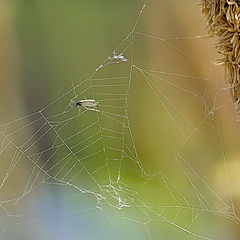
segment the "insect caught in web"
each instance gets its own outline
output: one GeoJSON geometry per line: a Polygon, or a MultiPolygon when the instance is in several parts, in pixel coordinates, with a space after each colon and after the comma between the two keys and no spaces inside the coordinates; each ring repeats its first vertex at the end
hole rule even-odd
{"type": "MultiPolygon", "coordinates": [[[[69,105],[71,108],[74,107],[82,107],[87,110],[93,111],[100,112],[99,110],[95,108],[95,107],[100,103],[93,99],[86,99],[86,98],[82,100],[73,100],[78,98],[77,97],[77,96],[73,82],[72,83],[74,95],[74,98],[70,101],[69,105]]],[[[80,113],[80,110],[79,111],[80,113]]]]}
{"type": "Polygon", "coordinates": [[[100,103],[93,99],[87,99],[76,101],[73,100],[73,99],[71,100],[69,105],[72,107],[82,107],[86,109],[87,110],[89,110],[99,112],[99,110],[95,108],[95,107],[100,103]]]}

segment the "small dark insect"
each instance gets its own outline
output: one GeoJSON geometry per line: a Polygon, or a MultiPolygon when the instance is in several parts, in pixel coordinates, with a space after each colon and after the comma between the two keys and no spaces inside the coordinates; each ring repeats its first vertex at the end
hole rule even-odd
{"type": "Polygon", "coordinates": [[[70,106],[75,107],[79,107],[81,106],[87,110],[90,110],[98,112],[100,111],[94,108],[97,106],[99,102],[98,102],[93,99],[83,99],[85,100],[76,101],[76,102],[72,100],[70,102],[70,106]]]}

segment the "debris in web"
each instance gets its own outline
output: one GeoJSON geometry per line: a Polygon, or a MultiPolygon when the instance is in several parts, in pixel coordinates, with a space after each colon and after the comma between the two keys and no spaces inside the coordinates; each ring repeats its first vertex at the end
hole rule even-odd
{"type": "Polygon", "coordinates": [[[109,60],[112,61],[120,62],[124,62],[129,61],[124,57],[123,53],[119,53],[119,54],[115,51],[113,51],[113,55],[108,57],[109,60]]]}

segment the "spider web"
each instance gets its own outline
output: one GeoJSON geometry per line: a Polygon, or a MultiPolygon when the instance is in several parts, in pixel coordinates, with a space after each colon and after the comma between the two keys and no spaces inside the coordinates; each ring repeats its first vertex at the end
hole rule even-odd
{"type": "MultiPolygon", "coordinates": [[[[196,67],[200,60],[191,55],[188,47],[191,42],[210,41],[196,35],[192,37],[164,37],[156,35],[144,26],[147,16],[152,13],[156,2],[146,0],[140,10],[136,21],[131,30],[105,60],[84,80],[69,85],[69,90],[38,111],[2,125],[0,129],[0,196],[1,235],[3,240],[20,233],[22,226],[44,221],[55,226],[61,216],[78,215],[86,220],[94,218],[93,211],[118,228],[114,233],[114,239],[121,239],[123,231],[133,229],[139,234],[127,235],[128,239],[176,239],[220,239],[237,239],[239,221],[236,196],[234,190],[235,186],[230,180],[232,172],[227,165],[232,160],[227,157],[223,129],[225,125],[221,114],[232,105],[226,90],[227,86],[222,82],[212,85],[210,72],[208,77],[197,76],[191,68],[187,73],[178,71],[179,62],[196,67]],[[99,101],[97,108],[99,112],[69,106],[72,99],[81,100],[85,98],[99,101]],[[60,198],[52,200],[53,206],[48,202],[40,206],[33,202],[46,198],[50,191],[63,192],[60,198]],[[174,53],[175,59],[160,58],[164,51],[174,53]],[[63,210],[58,207],[65,202],[76,207],[63,210]],[[147,139],[141,139],[139,131],[145,133],[147,139]],[[214,176],[213,172],[220,172],[216,182],[214,176]],[[153,55],[156,60],[150,60],[149,53],[153,55]],[[37,217],[30,209],[36,209],[37,217]],[[56,208],[56,212],[49,209],[56,208]],[[40,212],[47,212],[44,216],[40,212]]],[[[113,239],[113,235],[94,236],[100,239],[113,239]]],[[[211,70],[214,76],[215,69],[209,62],[211,70]]],[[[72,239],[68,237],[58,236],[62,239],[72,239]]],[[[80,239],[89,238],[83,234],[80,239]]]]}

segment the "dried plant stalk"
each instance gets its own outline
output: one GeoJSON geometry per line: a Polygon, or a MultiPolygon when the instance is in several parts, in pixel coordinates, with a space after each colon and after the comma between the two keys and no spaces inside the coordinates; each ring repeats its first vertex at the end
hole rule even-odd
{"type": "Polygon", "coordinates": [[[219,59],[219,63],[225,65],[226,69],[226,80],[230,87],[231,93],[235,107],[239,112],[240,110],[240,47],[240,0],[201,0],[202,10],[207,19],[207,25],[209,33],[210,34],[218,38],[216,45],[217,51],[222,55],[222,59],[219,59]]]}

